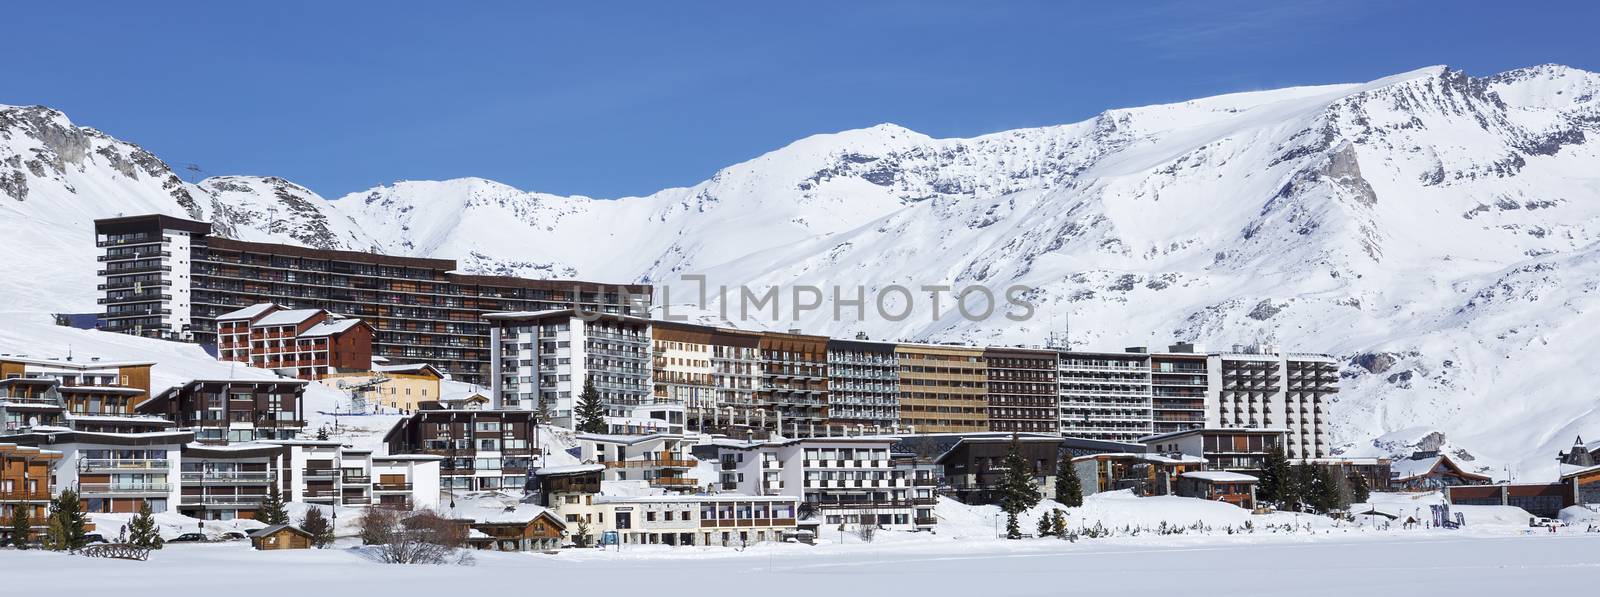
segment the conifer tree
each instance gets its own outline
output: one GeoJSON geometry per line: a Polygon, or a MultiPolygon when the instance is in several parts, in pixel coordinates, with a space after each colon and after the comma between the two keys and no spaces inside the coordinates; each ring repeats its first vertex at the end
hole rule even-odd
{"type": "Polygon", "coordinates": [[[1065,513],[1058,509],[1053,511],[1051,518],[1052,524],[1052,533],[1060,537],[1065,537],[1067,534],[1066,525],[1067,527],[1067,519],[1065,513]]]}
{"type": "Polygon", "coordinates": [[[1056,473],[1055,490],[1057,502],[1070,507],[1078,507],[1083,505],[1082,487],[1076,468],[1068,457],[1062,457],[1059,461],[1056,473]]]}
{"type": "Polygon", "coordinates": [[[1042,537],[1051,535],[1053,530],[1052,521],[1052,515],[1048,513],[1040,516],[1037,522],[1036,531],[1036,536],[1042,537]]]}
{"type": "Polygon", "coordinates": [[[1364,475],[1356,474],[1349,479],[1350,495],[1350,499],[1351,503],[1366,503],[1370,498],[1370,489],[1364,475]]]}
{"type": "Polygon", "coordinates": [[[1261,500],[1277,504],[1281,508],[1288,508],[1291,503],[1298,501],[1292,488],[1292,470],[1280,444],[1275,444],[1266,452],[1258,485],[1258,496],[1261,500]]]}
{"type": "Polygon", "coordinates": [[[548,425],[554,419],[554,414],[549,399],[541,397],[536,400],[536,407],[535,416],[537,424],[544,424],[548,425]]]}
{"type": "Polygon", "coordinates": [[[577,431],[585,433],[605,433],[608,429],[604,419],[605,411],[593,382],[592,376],[586,376],[579,403],[575,410],[575,427],[577,431]]]}
{"type": "Polygon", "coordinates": [[[163,546],[163,542],[154,519],[152,509],[147,501],[141,505],[139,512],[131,520],[129,526],[129,537],[128,542],[136,546],[152,549],[159,549],[163,546]]]}
{"type": "Polygon", "coordinates": [[[308,508],[300,522],[301,529],[310,534],[313,546],[320,549],[332,544],[334,537],[334,529],[329,520],[321,511],[319,507],[313,506],[308,508]]]}
{"type": "Polygon", "coordinates": [[[86,516],[82,511],[78,494],[72,489],[65,490],[51,502],[50,518],[47,533],[47,544],[50,549],[62,551],[75,551],[82,548],[86,543],[86,531],[87,521],[86,516]]]}
{"type": "Polygon", "coordinates": [[[31,533],[31,508],[19,504],[13,506],[13,514],[9,522],[9,544],[19,549],[27,549],[31,533]]]}
{"type": "Polygon", "coordinates": [[[275,483],[269,486],[267,494],[256,514],[255,519],[268,525],[289,524],[289,518],[281,492],[275,483]]]}
{"type": "Polygon", "coordinates": [[[1000,488],[1000,507],[1007,515],[1007,538],[1018,539],[1021,535],[1017,519],[1019,514],[1037,505],[1043,497],[1034,478],[1035,474],[1032,466],[1023,455],[1021,441],[1014,433],[1004,461],[1005,470],[1002,477],[1000,488]]]}

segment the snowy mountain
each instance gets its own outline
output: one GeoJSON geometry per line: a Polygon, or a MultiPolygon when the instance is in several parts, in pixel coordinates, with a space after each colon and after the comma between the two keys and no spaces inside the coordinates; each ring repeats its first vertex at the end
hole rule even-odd
{"type": "Polygon", "coordinates": [[[967,322],[952,312],[935,321],[923,311],[904,321],[831,321],[827,307],[800,321],[766,324],[843,335],[864,331],[874,338],[1036,344],[1069,326],[1073,347],[1102,349],[1186,339],[1216,348],[1261,340],[1347,358],[1345,387],[1333,409],[1334,439],[1353,455],[1442,446],[1487,469],[1509,465],[1522,477],[1553,475],[1555,453],[1580,432],[1600,433],[1600,418],[1579,357],[1597,339],[1600,275],[1600,74],[1548,64],[1479,78],[1438,66],[1359,84],[1291,88],[1108,111],[1085,122],[959,139],[936,139],[893,125],[809,137],[719,172],[696,186],[613,200],[545,195],[479,179],[399,182],[330,201],[280,178],[229,176],[186,184],[150,154],[43,108],[0,108],[0,208],[15,225],[6,250],[30,259],[0,259],[6,303],[27,311],[93,311],[91,219],[156,211],[212,220],[222,234],[249,239],[458,259],[468,271],[673,285],[673,303],[693,300],[680,274],[705,274],[711,284],[864,286],[870,296],[888,285],[1030,286],[1039,308],[1034,320],[967,322]]]}

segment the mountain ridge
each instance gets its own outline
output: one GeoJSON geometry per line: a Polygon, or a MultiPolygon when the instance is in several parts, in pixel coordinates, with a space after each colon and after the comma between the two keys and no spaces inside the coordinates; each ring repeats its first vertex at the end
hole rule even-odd
{"type": "Polygon", "coordinates": [[[704,274],[712,284],[860,286],[874,292],[891,285],[1028,286],[1041,308],[1033,322],[968,322],[951,313],[905,321],[833,321],[825,314],[755,325],[891,339],[1035,344],[1071,323],[1073,347],[1102,349],[1179,340],[1222,346],[1263,340],[1338,355],[1348,363],[1332,432],[1343,454],[1393,454],[1443,431],[1446,446],[1484,466],[1553,470],[1551,454],[1600,421],[1576,369],[1594,326],[1600,227],[1600,75],[1559,65],[1537,65],[1478,78],[1438,65],[1365,82],[1253,91],[1104,112],[1081,122],[939,140],[892,123],[807,137],[724,168],[698,184],[612,200],[538,193],[479,178],[391,183],[330,200],[282,178],[221,176],[186,184],[146,151],[49,114],[19,115],[0,107],[0,182],[0,205],[71,241],[28,233],[18,241],[62,263],[32,287],[13,283],[2,290],[23,310],[92,310],[91,248],[83,238],[93,218],[152,210],[211,221],[229,237],[453,259],[472,272],[660,284],[687,298],[681,274],[704,274]]]}

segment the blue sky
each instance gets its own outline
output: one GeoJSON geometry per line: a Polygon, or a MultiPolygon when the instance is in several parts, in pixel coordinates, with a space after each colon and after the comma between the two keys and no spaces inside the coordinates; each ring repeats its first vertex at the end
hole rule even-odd
{"type": "Polygon", "coordinates": [[[33,2],[8,6],[0,46],[0,104],[45,104],[65,111],[77,122],[142,145],[176,166],[194,162],[211,174],[279,175],[332,198],[396,180],[481,176],[530,190],[613,198],[695,183],[722,168],[808,135],[893,122],[942,138],[1077,121],[1106,109],[1290,85],[1363,81],[1432,64],[1447,64],[1476,75],[1547,62],[1600,70],[1600,48],[1591,37],[1600,14],[1598,2],[1117,2],[851,2],[97,2],[33,2]]]}

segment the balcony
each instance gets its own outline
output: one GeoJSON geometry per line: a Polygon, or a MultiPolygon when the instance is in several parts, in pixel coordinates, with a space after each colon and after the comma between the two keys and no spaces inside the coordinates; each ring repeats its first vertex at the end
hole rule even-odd
{"type": "Polygon", "coordinates": [[[89,473],[112,472],[164,471],[169,470],[169,461],[165,459],[80,459],[79,464],[79,471],[89,473]]]}
{"type": "Polygon", "coordinates": [[[180,476],[183,483],[198,483],[203,485],[212,484],[261,484],[273,482],[277,478],[275,472],[265,471],[243,472],[229,472],[214,471],[210,472],[185,472],[180,476]]]}
{"type": "Polygon", "coordinates": [[[163,496],[171,492],[171,487],[165,483],[79,483],[79,492],[85,495],[154,496],[163,496]]]}
{"type": "Polygon", "coordinates": [[[650,486],[667,487],[694,487],[698,485],[697,480],[693,478],[673,477],[657,477],[649,480],[650,486]]]}
{"type": "Polygon", "coordinates": [[[371,477],[367,475],[351,475],[347,474],[342,477],[343,482],[349,484],[365,485],[371,483],[371,477]]]}
{"type": "Polygon", "coordinates": [[[938,485],[938,480],[931,478],[915,478],[912,483],[914,486],[923,487],[930,487],[938,485]]]}
{"type": "Polygon", "coordinates": [[[180,499],[180,505],[187,506],[216,507],[225,507],[229,506],[258,508],[266,497],[261,495],[182,495],[180,499]]]}
{"type": "Polygon", "coordinates": [[[373,491],[377,492],[400,491],[411,491],[413,487],[413,483],[379,483],[372,486],[373,491]]]}
{"type": "Polygon", "coordinates": [[[660,459],[628,460],[618,461],[601,461],[607,468],[694,468],[698,463],[690,460],[670,458],[660,459]]]}
{"type": "Polygon", "coordinates": [[[936,525],[938,520],[934,517],[914,517],[914,524],[918,526],[923,526],[936,525]]]}
{"type": "Polygon", "coordinates": [[[370,497],[366,496],[353,496],[347,495],[342,497],[341,502],[344,505],[366,505],[371,503],[370,497]]]}
{"type": "Polygon", "coordinates": [[[16,490],[12,491],[0,491],[0,502],[33,501],[49,501],[51,497],[48,491],[40,490],[16,490]]]}

